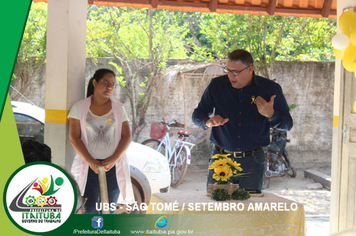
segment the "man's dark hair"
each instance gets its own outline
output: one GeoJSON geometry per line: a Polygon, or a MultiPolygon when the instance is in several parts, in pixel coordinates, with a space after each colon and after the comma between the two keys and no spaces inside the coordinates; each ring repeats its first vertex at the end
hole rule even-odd
{"type": "Polygon", "coordinates": [[[36,141],[30,140],[26,140],[22,145],[22,149],[26,165],[28,163],[39,161],[50,162],[51,164],[51,151],[50,147],[45,144],[40,143],[36,141]]]}
{"type": "Polygon", "coordinates": [[[242,49],[239,49],[232,52],[228,55],[228,60],[233,61],[240,61],[245,65],[247,66],[252,65],[253,67],[253,59],[251,54],[247,51],[242,49]]]}

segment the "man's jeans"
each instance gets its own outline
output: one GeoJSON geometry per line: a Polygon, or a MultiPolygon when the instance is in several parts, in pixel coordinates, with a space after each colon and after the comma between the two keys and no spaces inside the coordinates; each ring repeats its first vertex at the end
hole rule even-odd
{"type": "MultiPolygon", "coordinates": [[[[101,201],[100,196],[100,192],[98,176],[89,166],[87,181],[84,195],[87,199],[85,206],[85,214],[100,214],[101,212],[96,210],[96,203],[100,210],[100,203],[101,201]]],[[[118,199],[120,191],[118,187],[116,176],[116,168],[115,166],[106,173],[107,183],[109,202],[109,204],[115,202],[115,209],[118,199]]],[[[111,214],[115,214],[115,210],[109,210],[111,214]]],[[[101,205],[101,210],[103,207],[101,205]]]]}
{"type": "MultiPolygon", "coordinates": [[[[252,155],[239,158],[235,158],[231,155],[228,157],[242,165],[239,166],[243,169],[242,173],[248,173],[247,175],[230,179],[230,182],[234,184],[239,184],[239,188],[261,190],[263,182],[265,171],[265,155],[263,151],[254,153],[252,155]]],[[[213,184],[217,181],[213,178],[214,170],[212,169],[208,171],[207,184],[213,184]]],[[[216,154],[221,153],[215,149],[213,149],[211,157],[216,154]]],[[[217,159],[210,158],[209,166],[217,159]]]]}

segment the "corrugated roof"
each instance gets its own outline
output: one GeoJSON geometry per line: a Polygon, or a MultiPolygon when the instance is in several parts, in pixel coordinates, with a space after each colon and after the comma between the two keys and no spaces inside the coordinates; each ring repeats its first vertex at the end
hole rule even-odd
{"type": "MultiPolygon", "coordinates": [[[[88,3],[100,6],[112,6],[123,7],[144,8],[163,9],[172,10],[208,12],[243,14],[263,14],[287,16],[310,17],[320,18],[323,17],[336,19],[336,14],[337,0],[88,0],[88,3]]],[[[33,0],[33,2],[47,2],[47,0],[33,0]]]]}

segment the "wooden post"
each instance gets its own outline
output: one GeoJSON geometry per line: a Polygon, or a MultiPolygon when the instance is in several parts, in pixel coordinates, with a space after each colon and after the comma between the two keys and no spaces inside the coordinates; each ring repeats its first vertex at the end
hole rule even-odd
{"type": "Polygon", "coordinates": [[[160,81],[159,83],[160,85],[160,95],[162,108],[163,122],[165,122],[165,117],[164,104],[162,90],[162,76],[159,77],[160,81]]]}
{"type": "Polygon", "coordinates": [[[184,132],[187,132],[187,108],[186,93],[185,81],[185,77],[184,74],[181,74],[182,78],[183,89],[183,93],[184,107],[184,132]]]}

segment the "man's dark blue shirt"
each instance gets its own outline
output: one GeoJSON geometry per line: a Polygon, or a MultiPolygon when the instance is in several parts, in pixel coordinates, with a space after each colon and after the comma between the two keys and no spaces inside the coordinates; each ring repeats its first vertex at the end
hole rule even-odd
{"type": "Polygon", "coordinates": [[[192,117],[194,123],[199,127],[206,129],[208,128],[205,123],[214,112],[214,115],[219,115],[223,118],[229,118],[228,122],[221,126],[213,127],[210,138],[210,142],[226,150],[233,151],[248,151],[260,147],[266,147],[270,142],[269,134],[270,126],[282,130],[289,131],[294,124],[289,112],[289,108],[282,91],[280,85],[268,79],[253,74],[252,84],[238,90],[232,86],[227,75],[215,78],[210,83],[206,89],[197,108],[194,111],[192,117]],[[255,104],[254,99],[260,96],[269,103],[272,95],[276,95],[274,102],[274,116],[270,119],[260,114],[255,104]]]}

